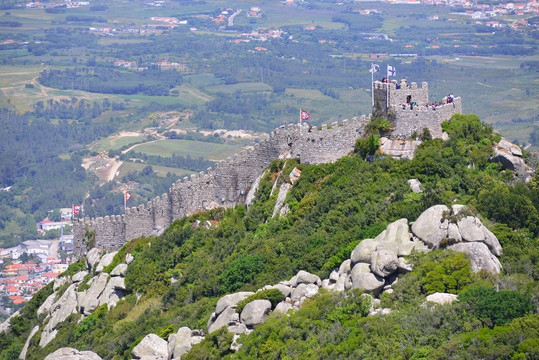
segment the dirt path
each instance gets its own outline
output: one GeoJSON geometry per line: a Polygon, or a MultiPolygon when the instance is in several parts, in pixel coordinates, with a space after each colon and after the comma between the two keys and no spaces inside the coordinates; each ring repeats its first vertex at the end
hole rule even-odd
{"type": "Polygon", "coordinates": [[[158,139],[154,140],[146,142],[136,144],[130,147],[129,148],[122,151],[122,154],[124,154],[130,151],[136,147],[140,145],[149,144],[158,141],[163,140],[161,139],[158,139]]]}
{"type": "Polygon", "coordinates": [[[121,166],[123,163],[124,162],[115,159],[112,161],[114,161],[109,169],[109,172],[107,176],[107,181],[111,181],[114,180],[115,177],[118,170],[121,166]]]}

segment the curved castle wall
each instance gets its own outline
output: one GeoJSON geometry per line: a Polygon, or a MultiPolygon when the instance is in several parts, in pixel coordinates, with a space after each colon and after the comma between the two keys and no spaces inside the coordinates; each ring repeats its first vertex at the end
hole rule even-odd
{"type": "Polygon", "coordinates": [[[307,126],[292,124],[287,127],[282,126],[271,133],[268,139],[262,141],[249,149],[245,149],[233,157],[219,163],[205,172],[181,179],[174,183],[167,193],[155,198],[146,204],[127,209],[125,215],[109,216],[93,219],[89,218],[74,220],[74,250],[77,257],[83,256],[88,249],[84,241],[86,230],[95,231],[95,246],[110,251],[117,250],[127,242],[134,238],[156,234],[175,220],[202,211],[218,207],[232,207],[238,204],[244,204],[249,189],[265,168],[274,160],[280,157],[297,157],[302,163],[315,164],[333,162],[352,151],[356,141],[361,135],[368,117],[362,116],[328,126],[324,125],[319,129],[315,127],[309,132],[307,126]]]}
{"type": "MultiPolygon", "coordinates": [[[[167,193],[150,201],[145,205],[127,209],[125,215],[92,219],[88,218],[76,220],[74,226],[75,255],[80,258],[89,247],[84,242],[86,229],[95,231],[95,245],[108,251],[116,250],[132,239],[157,234],[175,220],[202,211],[218,207],[232,207],[238,204],[244,204],[249,190],[265,168],[276,158],[298,158],[302,163],[315,164],[333,162],[346,155],[353,150],[356,140],[362,135],[364,127],[370,117],[361,117],[315,128],[309,131],[307,127],[294,124],[274,130],[267,139],[225,161],[217,163],[206,171],[183,178],[174,183],[167,193]]],[[[429,103],[428,84],[424,81],[419,88],[413,81],[409,86],[405,79],[398,83],[394,80],[388,84],[375,81],[373,87],[375,103],[373,107],[373,116],[382,116],[392,119],[396,129],[391,134],[396,137],[408,137],[414,132],[421,133],[425,127],[429,129],[433,137],[442,137],[441,123],[462,110],[460,97],[452,103],[439,105],[434,109],[424,106],[429,103]],[[409,100],[418,104],[414,109],[401,107],[409,100]]]]}

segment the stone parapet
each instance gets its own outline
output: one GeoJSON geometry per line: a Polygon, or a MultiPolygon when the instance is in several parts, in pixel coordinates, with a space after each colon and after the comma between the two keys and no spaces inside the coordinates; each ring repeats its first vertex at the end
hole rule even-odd
{"type": "Polygon", "coordinates": [[[280,158],[298,158],[302,163],[315,164],[333,162],[353,151],[356,140],[361,136],[363,127],[368,121],[368,117],[362,116],[334,123],[330,126],[314,127],[310,128],[306,125],[292,124],[280,127],[271,132],[269,138],[262,141],[232,157],[217,163],[206,171],[180,179],[173,184],[166,194],[155,198],[146,204],[126,209],[125,215],[91,219],[87,218],[74,221],[75,256],[80,257],[84,255],[88,246],[84,241],[86,230],[95,231],[95,246],[108,251],[117,250],[127,242],[137,237],[154,235],[177,219],[199,212],[219,207],[231,207],[244,203],[250,188],[266,167],[274,160],[280,158]]]}

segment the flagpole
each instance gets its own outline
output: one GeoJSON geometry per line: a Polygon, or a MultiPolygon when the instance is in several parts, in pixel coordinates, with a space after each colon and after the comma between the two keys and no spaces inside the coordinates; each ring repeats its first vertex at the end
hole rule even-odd
{"type": "Polygon", "coordinates": [[[298,124],[299,132],[300,137],[301,135],[301,130],[302,124],[301,126],[302,116],[302,110],[300,107],[299,120],[298,124]]]}
{"type": "Polygon", "coordinates": [[[388,68],[386,71],[386,80],[387,78],[386,87],[386,113],[390,112],[389,111],[389,66],[388,64],[388,68]]]}
{"type": "Polygon", "coordinates": [[[373,89],[374,73],[374,67],[372,63],[371,65],[371,88],[372,102],[372,106],[374,106],[374,93],[373,89]]]}
{"type": "Polygon", "coordinates": [[[126,214],[126,193],[124,190],[123,194],[124,202],[124,214],[126,214]]]}

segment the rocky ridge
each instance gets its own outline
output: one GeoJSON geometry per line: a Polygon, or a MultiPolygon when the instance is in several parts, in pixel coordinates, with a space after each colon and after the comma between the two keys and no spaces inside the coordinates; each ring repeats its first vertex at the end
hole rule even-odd
{"type": "MultiPolygon", "coordinates": [[[[55,280],[52,294],[45,300],[37,310],[38,317],[43,317],[42,326],[33,328],[18,359],[25,359],[29,343],[36,333],[40,333],[39,346],[44,347],[57,336],[59,325],[72,314],[81,314],[83,318],[89,315],[99,306],[106,304],[110,308],[115,306],[120,299],[124,297],[124,293],[126,289],[124,279],[128,264],[134,260],[130,253],[126,257],[126,263],[117,264],[109,273],[103,272],[112,262],[117,252],[105,253],[100,249],[94,248],[88,254],[86,261],[87,269],[70,276],[62,277],[55,280]]],[[[102,359],[95,354],[90,352],[82,352],[69,348],[62,348],[47,356],[47,360],[66,359],[102,359]]],[[[10,327],[10,319],[18,315],[17,313],[0,325],[0,331],[7,331],[10,327]]]]}
{"type": "MultiPolygon", "coordinates": [[[[239,314],[236,310],[237,305],[255,292],[241,292],[225,295],[219,299],[207,325],[207,333],[211,333],[225,326],[235,335],[232,349],[238,349],[240,345],[234,342],[242,334],[247,334],[263,322],[271,312],[287,313],[298,310],[304,301],[318,294],[320,289],[331,291],[342,291],[352,289],[362,289],[371,302],[369,316],[384,315],[390,313],[391,309],[380,308],[380,301],[376,297],[384,292],[393,292],[392,285],[398,281],[398,275],[411,271],[414,266],[406,261],[405,256],[410,255],[412,251],[429,251],[440,248],[446,248],[468,253],[473,272],[484,270],[493,273],[499,273],[502,267],[496,256],[500,256],[502,249],[496,237],[463,205],[453,205],[451,209],[444,205],[436,205],[423,212],[415,222],[409,223],[407,219],[401,219],[388,225],[386,229],[375,238],[362,240],[351,253],[350,258],[346,260],[325,279],[321,279],[316,275],[301,270],[292,278],[273,285],[267,285],[256,292],[276,288],[287,298],[272,309],[271,301],[258,299],[248,303],[239,314]]],[[[183,327],[175,334],[169,335],[168,341],[150,341],[158,335],[148,334],[141,343],[155,354],[151,357],[142,357],[139,352],[132,352],[132,356],[137,359],[153,359],[157,360],[178,359],[195,345],[204,339],[204,331],[183,327]],[[168,355],[163,354],[168,348],[168,355]]],[[[435,293],[426,297],[426,301],[442,304],[458,300],[455,294],[435,293]]]]}
{"type": "MultiPolygon", "coordinates": [[[[316,275],[301,270],[292,278],[273,285],[267,285],[257,291],[275,289],[281,292],[285,299],[273,308],[269,300],[259,299],[247,303],[239,314],[236,310],[237,305],[255,292],[241,292],[225,295],[219,299],[204,331],[183,327],[165,340],[154,334],[148,334],[133,350],[131,354],[135,359],[178,359],[190,350],[192,346],[202,341],[205,333],[211,333],[225,326],[237,338],[242,334],[247,334],[263,322],[271,312],[287,313],[299,309],[303,302],[316,295],[322,289],[330,291],[342,291],[352,289],[362,289],[371,302],[370,316],[388,314],[392,309],[381,309],[377,297],[384,292],[393,292],[392,285],[398,281],[398,275],[411,271],[414,267],[405,258],[413,251],[429,251],[440,247],[468,253],[472,270],[499,273],[502,268],[497,258],[503,251],[497,239],[465,205],[454,205],[450,208],[444,205],[435,205],[424,211],[413,223],[404,218],[391,223],[375,238],[362,240],[354,249],[346,260],[325,279],[321,279],[316,275]]],[[[106,304],[109,308],[114,307],[124,295],[125,288],[124,277],[129,264],[133,261],[133,255],[127,254],[125,263],[118,264],[108,273],[103,271],[113,262],[116,252],[105,253],[100,249],[95,248],[89,251],[86,261],[87,268],[69,277],[59,278],[54,285],[54,291],[37,310],[38,316],[45,316],[42,327],[33,329],[26,343],[40,330],[41,334],[39,345],[44,348],[56,335],[58,326],[71,314],[78,313],[84,317],[89,315],[99,306],[106,304]]],[[[48,359],[98,359],[95,354],[79,353],[75,349],[63,348],[49,355],[48,359]]],[[[451,294],[432,294],[425,300],[440,303],[455,301],[456,297],[451,294]]],[[[409,185],[419,188],[421,183],[413,181],[409,185]]],[[[9,318],[0,328],[7,329],[9,325],[9,318]]],[[[19,357],[25,359],[27,345],[19,357]]],[[[240,346],[233,342],[233,348],[240,346]]]]}

